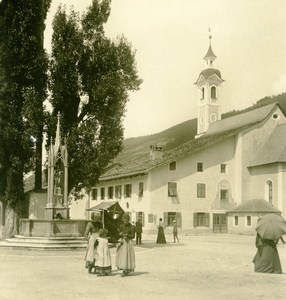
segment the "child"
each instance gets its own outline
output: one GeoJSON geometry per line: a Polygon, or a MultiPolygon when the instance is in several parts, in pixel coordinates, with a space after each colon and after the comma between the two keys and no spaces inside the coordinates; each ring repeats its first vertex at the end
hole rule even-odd
{"type": "Polygon", "coordinates": [[[96,276],[100,276],[109,275],[111,272],[111,258],[109,249],[108,245],[108,241],[107,237],[108,231],[107,229],[100,229],[98,232],[99,236],[96,240],[98,241],[95,244],[95,271],[98,275],[96,276]]]}
{"type": "Polygon", "coordinates": [[[173,222],[173,232],[174,244],[176,241],[176,239],[179,244],[178,234],[178,230],[177,225],[175,219],[173,222]]]}

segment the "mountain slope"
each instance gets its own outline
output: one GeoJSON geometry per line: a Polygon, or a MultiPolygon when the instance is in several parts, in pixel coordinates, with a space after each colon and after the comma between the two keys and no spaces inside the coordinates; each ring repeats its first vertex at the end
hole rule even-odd
{"type": "MultiPolygon", "coordinates": [[[[145,136],[141,136],[134,138],[129,138],[124,141],[124,148],[122,152],[118,155],[114,162],[118,162],[123,163],[137,158],[148,153],[149,153],[150,145],[157,145],[162,146],[164,151],[170,150],[194,138],[196,134],[197,130],[197,119],[192,119],[179,124],[169,128],[161,132],[154,134],[145,136]]],[[[286,113],[286,93],[270,97],[266,97],[258,101],[252,106],[240,111],[233,111],[223,114],[221,118],[226,118],[237,114],[255,109],[259,107],[267,105],[276,101],[280,106],[283,112],[286,113]]]]}

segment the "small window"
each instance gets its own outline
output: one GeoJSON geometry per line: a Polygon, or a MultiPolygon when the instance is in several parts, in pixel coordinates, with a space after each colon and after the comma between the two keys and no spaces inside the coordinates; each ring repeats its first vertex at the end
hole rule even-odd
{"type": "Polygon", "coordinates": [[[221,173],[226,173],[226,164],[222,164],[220,165],[221,169],[221,173]]]}
{"type": "Polygon", "coordinates": [[[169,165],[169,170],[173,171],[176,170],[176,162],[171,162],[169,165]]]}
{"type": "Polygon", "coordinates": [[[251,226],[251,222],[252,224],[251,220],[251,216],[247,216],[247,226],[251,226]]]}
{"type": "Polygon", "coordinates": [[[113,186],[109,186],[108,189],[108,199],[113,199],[114,195],[114,187],[113,186]]]}
{"type": "Polygon", "coordinates": [[[155,219],[153,214],[148,214],[148,223],[154,223],[155,219]]]}
{"type": "Polygon", "coordinates": [[[144,212],[140,211],[141,212],[137,212],[136,215],[136,221],[140,220],[142,225],[144,226],[145,224],[145,219],[144,212]]]}
{"type": "Polygon", "coordinates": [[[228,194],[228,190],[223,189],[221,190],[220,191],[220,199],[223,200],[228,200],[229,197],[228,196],[229,192],[228,194]]]}
{"type": "Polygon", "coordinates": [[[101,196],[100,196],[102,201],[103,200],[105,199],[105,188],[101,188],[100,192],[101,190],[101,196]]]}
{"type": "Polygon", "coordinates": [[[197,165],[197,172],[203,172],[203,163],[202,162],[198,162],[197,165]]]}
{"type": "Polygon", "coordinates": [[[266,184],[267,190],[267,195],[266,195],[268,199],[268,202],[272,204],[273,202],[273,185],[271,180],[267,180],[266,184]]]}
{"type": "Polygon", "coordinates": [[[97,192],[97,188],[93,188],[91,192],[91,199],[93,200],[97,200],[97,195],[98,197],[97,192]]]}
{"type": "Polygon", "coordinates": [[[202,101],[205,97],[205,89],[206,88],[202,87],[201,92],[201,99],[202,101]]]}
{"type": "Polygon", "coordinates": [[[130,198],[131,196],[132,190],[132,186],[131,184],[127,184],[125,185],[124,186],[124,197],[126,198],[130,198]]]}
{"type": "Polygon", "coordinates": [[[116,187],[115,185],[115,198],[120,199],[121,199],[122,195],[122,186],[121,185],[117,185],[116,187]]]}
{"type": "Polygon", "coordinates": [[[275,120],[279,119],[279,114],[278,113],[274,113],[272,116],[273,119],[275,120]]]}
{"type": "Polygon", "coordinates": [[[177,195],[177,183],[173,182],[169,182],[168,185],[168,197],[176,197],[177,195]]]}
{"type": "Polygon", "coordinates": [[[234,216],[234,225],[237,226],[238,226],[238,216],[234,216]]]}
{"type": "Polygon", "coordinates": [[[143,197],[144,183],[143,182],[139,182],[138,191],[138,195],[139,197],[143,197]]]}
{"type": "Polygon", "coordinates": [[[197,186],[197,198],[205,198],[206,196],[206,185],[203,183],[198,183],[197,186]]]}
{"type": "Polygon", "coordinates": [[[212,86],[214,87],[211,87],[211,97],[212,99],[216,99],[217,98],[216,93],[216,87],[212,86]]]}

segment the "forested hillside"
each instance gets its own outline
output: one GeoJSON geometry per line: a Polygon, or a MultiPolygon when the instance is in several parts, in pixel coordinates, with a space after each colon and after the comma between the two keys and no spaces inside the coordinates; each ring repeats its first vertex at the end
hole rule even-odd
{"type": "MultiPolygon", "coordinates": [[[[115,161],[118,162],[124,162],[132,160],[145,154],[149,153],[150,145],[158,145],[163,146],[163,150],[169,150],[174,148],[194,138],[196,134],[197,130],[197,119],[192,119],[179,124],[169,128],[161,132],[154,134],[145,136],[141,136],[124,140],[124,150],[118,156],[115,161]]],[[[237,110],[231,111],[222,115],[222,118],[225,118],[260,107],[275,102],[279,104],[283,112],[286,114],[286,93],[282,93],[284,94],[264,98],[257,101],[254,105],[243,110],[237,110]]]]}

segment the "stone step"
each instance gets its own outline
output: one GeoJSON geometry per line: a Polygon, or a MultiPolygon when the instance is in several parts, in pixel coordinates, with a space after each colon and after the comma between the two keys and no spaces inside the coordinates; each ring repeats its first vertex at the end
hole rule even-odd
{"type": "Polygon", "coordinates": [[[38,243],[47,244],[82,244],[86,245],[87,243],[85,239],[83,238],[45,238],[41,237],[39,238],[31,237],[27,237],[17,236],[14,238],[10,238],[6,239],[7,242],[14,243],[23,243],[40,244],[38,243]]]}
{"type": "Polygon", "coordinates": [[[22,243],[15,243],[3,241],[4,242],[0,242],[0,248],[17,249],[27,249],[31,250],[34,249],[53,250],[72,250],[77,249],[79,250],[86,249],[86,244],[60,244],[62,245],[56,244],[44,244],[38,243],[40,244],[22,243]]]}
{"type": "Polygon", "coordinates": [[[85,239],[76,237],[77,238],[66,238],[58,237],[49,238],[39,237],[41,238],[29,237],[17,236],[14,238],[9,238],[5,240],[0,242],[0,247],[10,248],[27,249],[55,249],[53,250],[60,249],[84,249],[87,247],[87,243],[85,239]]]}

